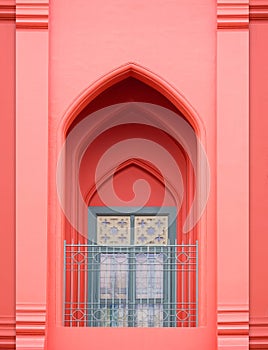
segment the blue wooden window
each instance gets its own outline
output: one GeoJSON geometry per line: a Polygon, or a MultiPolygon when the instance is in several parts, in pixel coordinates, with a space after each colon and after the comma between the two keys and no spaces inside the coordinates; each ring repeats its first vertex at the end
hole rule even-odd
{"type": "Polygon", "coordinates": [[[88,326],[105,327],[153,327],[176,326],[176,276],[174,248],[176,232],[175,222],[169,227],[170,216],[174,213],[174,208],[166,208],[166,212],[162,210],[161,215],[157,215],[158,208],[147,207],[137,211],[133,208],[128,210],[131,214],[120,214],[120,208],[111,209],[100,207],[90,207],[89,212],[89,234],[93,235],[90,243],[96,242],[96,245],[92,244],[91,257],[91,266],[88,279],[88,299],[90,307],[88,321],[88,326]]]}

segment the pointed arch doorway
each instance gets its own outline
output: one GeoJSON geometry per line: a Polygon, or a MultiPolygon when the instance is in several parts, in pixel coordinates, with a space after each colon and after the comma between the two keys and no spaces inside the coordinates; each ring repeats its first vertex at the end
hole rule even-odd
{"type": "MultiPolygon", "coordinates": [[[[79,180],[79,186],[83,200],[87,207],[117,208],[124,207],[123,212],[117,212],[119,216],[132,207],[129,203],[135,202],[135,207],[159,208],[172,207],[177,211],[175,236],[178,243],[183,245],[195,242],[198,237],[198,230],[195,228],[187,232],[187,234],[183,233],[183,225],[194,198],[195,186],[195,178],[193,168],[186,152],[178,141],[167,133],[165,128],[157,128],[147,121],[155,117],[155,111],[149,114],[145,107],[139,118],[147,120],[146,125],[135,122],[113,126],[113,124],[103,130],[93,142],[87,144],[82,151],[79,163],[79,169],[76,169],[79,180]],[[180,181],[170,181],[169,176],[162,175],[162,170],[168,174],[168,168],[158,168],[149,156],[145,160],[137,154],[131,156],[129,160],[119,163],[115,160],[102,168],[96,179],[94,175],[106,149],[107,151],[120,142],[139,139],[148,141],[161,147],[174,159],[174,163],[180,170],[180,181]],[[139,198],[135,196],[132,184],[143,178],[149,184],[150,192],[145,201],[139,202],[139,198]],[[115,197],[106,196],[112,178],[114,189],[115,197]],[[122,207],[122,202],[126,203],[122,207]]],[[[123,103],[117,111],[117,115],[125,111],[123,105],[128,102],[132,103],[143,101],[147,107],[148,102],[156,106],[162,106],[169,110],[177,113],[185,120],[175,106],[157,91],[133,77],[129,77],[106,90],[85,107],[69,126],[65,137],[87,116],[113,105],[111,101],[123,103]]],[[[87,282],[90,278],[87,273],[80,275],[76,272],[72,275],[65,275],[65,289],[63,294],[65,299],[64,314],[71,309],[71,313],[64,319],[64,334],[71,328],[73,334],[78,334],[74,328],[83,328],[83,335],[88,343],[100,332],[100,325],[97,321],[92,328],[88,328],[91,320],[87,313],[87,305],[81,308],[80,301],[91,304],[93,300],[89,299],[90,289],[87,282]]],[[[188,274],[183,281],[184,287],[175,292],[177,300],[188,302],[194,293],[194,300],[197,306],[201,306],[200,310],[189,316],[189,311],[184,306],[182,310],[176,308],[167,327],[163,321],[163,329],[175,328],[177,332],[172,341],[174,346],[179,338],[182,343],[188,344],[193,350],[196,346],[195,341],[189,342],[186,333],[182,332],[182,328],[186,328],[195,335],[203,333],[197,328],[199,315],[203,312],[201,303],[197,301],[199,289],[196,274],[191,278],[188,274]],[[189,281],[193,285],[198,286],[189,294],[186,285],[189,281]],[[174,327],[168,327],[173,322],[174,327]]],[[[90,240],[89,223],[87,213],[79,208],[79,202],[72,214],[87,233],[86,237],[73,227],[69,220],[64,221],[64,238],[67,242],[65,248],[66,257],[74,261],[71,249],[68,256],[68,249],[72,245],[79,246],[85,244],[90,240]]],[[[106,318],[103,331],[107,332],[107,328],[120,328],[120,334],[124,334],[125,342],[128,337],[125,328],[133,328],[133,324],[127,327],[114,327],[114,316],[109,316],[109,326],[106,318]]],[[[189,255],[183,246],[174,259],[188,259],[189,255]]],[[[113,329],[112,337],[116,344],[121,339],[117,331],[113,329]]],[[[153,343],[161,348],[167,344],[159,339],[153,343]]],[[[73,173],[70,180],[66,178],[65,187],[72,183],[73,173]]],[[[80,257],[75,259],[79,267],[84,266],[79,261],[80,257]]],[[[195,254],[195,267],[200,268],[197,262],[197,255],[195,254]]],[[[135,345],[142,346],[140,338],[135,345]]],[[[158,147],[151,154],[157,155],[158,147]]],[[[82,251],[77,251],[76,256],[77,258],[82,251]]],[[[104,119],[104,125],[110,117],[104,119]]],[[[159,323],[151,328],[159,327],[159,323]]],[[[73,199],[76,201],[75,190],[73,199]]],[[[151,210],[150,216],[155,215],[151,210]]],[[[67,343],[64,339],[64,344],[68,347],[67,343]]],[[[78,344],[80,340],[76,337],[78,344]]],[[[182,265],[186,262],[182,260],[182,265]]],[[[204,334],[201,338],[206,338],[204,334]]]]}

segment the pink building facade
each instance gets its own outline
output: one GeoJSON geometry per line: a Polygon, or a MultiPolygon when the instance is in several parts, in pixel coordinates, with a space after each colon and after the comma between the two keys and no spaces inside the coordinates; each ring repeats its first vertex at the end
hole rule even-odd
{"type": "MultiPolygon", "coordinates": [[[[51,350],[124,348],[157,349],[268,349],[268,290],[266,262],[268,192],[267,187],[267,160],[268,60],[268,2],[264,0],[216,1],[208,0],[150,1],[102,0],[98,2],[78,0],[72,2],[61,0],[18,1],[0,0],[1,72],[1,194],[1,221],[2,225],[1,252],[0,349],[16,349],[51,350]],[[176,294],[175,326],[135,327],[91,326],[86,306],[76,306],[65,319],[71,303],[91,304],[88,272],[66,272],[66,244],[84,244],[90,234],[87,209],[128,207],[146,207],[145,214],[156,208],[173,207],[178,209],[176,220],[176,241],[179,247],[198,241],[194,275],[185,276],[178,268],[174,277],[179,288],[176,294]],[[112,165],[102,167],[98,178],[93,177],[104,154],[125,141],[131,141],[129,159],[124,159],[125,146],[106,158],[112,165]],[[142,177],[150,185],[151,193],[145,202],[133,197],[132,183],[142,177]],[[172,160],[167,166],[157,161],[165,159],[166,151],[180,170],[181,181],[176,189],[177,176],[173,181],[172,160]],[[184,292],[188,293],[187,303],[195,303],[195,311],[184,324],[190,309],[179,308],[184,292]],[[119,198],[113,199],[105,186],[112,177],[119,198]],[[192,207],[194,215],[188,230],[183,226],[192,207]],[[187,129],[194,139],[189,148],[187,129]],[[149,143],[155,147],[150,153],[149,143]],[[132,115],[126,121],[124,115],[132,115]]],[[[175,265],[180,264],[179,256],[190,258],[183,250],[178,252],[175,265]]]]}

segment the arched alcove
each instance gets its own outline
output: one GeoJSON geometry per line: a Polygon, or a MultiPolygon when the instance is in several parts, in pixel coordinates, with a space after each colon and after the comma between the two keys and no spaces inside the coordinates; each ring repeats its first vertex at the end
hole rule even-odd
{"type": "MultiPolygon", "coordinates": [[[[183,232],[183,222],[189,211],[200,188],[200,151],[197,135],[204,137],[204,129],[192,108],[180,95],[165,82],[145,69],[134,64],[128,64],[116,70],[88,88],[71,106],[62,120],[59,130],[63,153],[59,153],[62,181],[58,189],[59,196],[63,212],[57,215],[58,225],[61,229],[61,238],[56,245],[56,251],[61,251],[63,265],[70,260],[79,267],[87,267],[85,261],[79,261],[82,252],[89,254],[84,250],[88,242],[88,206],[100,188],[112,178],[117,182],[120,177],[129,178],[128,172],[144,173],[161,187],[166,187],[171,198],[183,198],[176,221],[176,231],[174,238],[180,245],[176,259],[183,257],[188,261],[190,254],[194,254],[195,269],[199,268],[197,239],[200,226],[193,227],[183,232]],[[83,187],[81,176],[85,168],[91,169],[93,175],[97,167],[99,160],[89,158],[100,151],[105,154],[105,146],[108,150],[125,141],[136,142],[136,140],[146,140],[141,153],[146,151],[147,144],[158,145],[152,159],[132,154],[129,159],[119,158],[120,162],[105,167],[97,179],[91,176],[88,185],[83,187]],[[175,161],[171,167],[157,164],[157,151],[160,157],[166,152],[175,161]],[[176,128],[178,119],[190,134],[190,143],[184,138],[183,129],[176,128]],[[169,172],[174,173],[175,166],[182,169],[177,176],[169,179],[169,172]],[[184,191],[184,197],[178,187],[174,184],[174,178],[178,179],[184,191]],[[192,246],[191,251],[185,251],[187,244],[192,246]],[[132,117],[126,121],[125,116],[130,113],[132,117]],[[122,130],[123,137],[117,137],[122,130]]],[[[86,305],[91,303],[88,296],[90,291],[87,281],[90,277],[84,272],[79,275],[78,271],[68,275],[65,268],[65,273],[58,273],[62,282],[61,292],[57,293],[55,308],[57,324],[63,324],[73,328],[90,326],[86,305]],[[83,298],[84,306],[78,305],[83,298]],[[62,295],[65,300],[65,307],[63,303],[62,295]]],[[[177,301],[183,305],[191,299],[196,308],[193,315],[188,316],[190,309],[186,310],[184,306],[178,309],[174,320],[159,327],[195,327],[199,325],[199,314],[204,311],[204,302],[196,299],[199,292],[197,272],[189,277],[190,269],[187,276],[178,278],[180,284],[195,286],[186,297],[184,289],[175,292],[177,301]]],[[[166,215],[170,211],[166,208],[175,206],[171,202],[167,205],[162,206],[145,203],[145,215],[154,216],[153,207],[166,215]]],[[[112,207],[113,214],[117,203],[106,205],[98,199],[98,206],[112,207]]],[[[205,254],[205,246],[201,253],[201,259],[205,254]]],[[[97,323],[94,327],[99,328],[97,323]]]]}

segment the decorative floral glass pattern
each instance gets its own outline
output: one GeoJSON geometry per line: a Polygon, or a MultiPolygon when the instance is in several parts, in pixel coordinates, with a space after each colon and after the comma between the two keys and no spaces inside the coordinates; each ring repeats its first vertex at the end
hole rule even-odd
{"type": "Polygon", "coordinates": [[[101,245],[130,245],[130,216],[97,216],[97,243],[101,245]]]}
{"type": "Polygon", "coordinates": [[[134,225],[134,229],[135,235],[134,241],[136,245],[166,245],[168,242],[168,216],[135,216],[134,225]]]}

